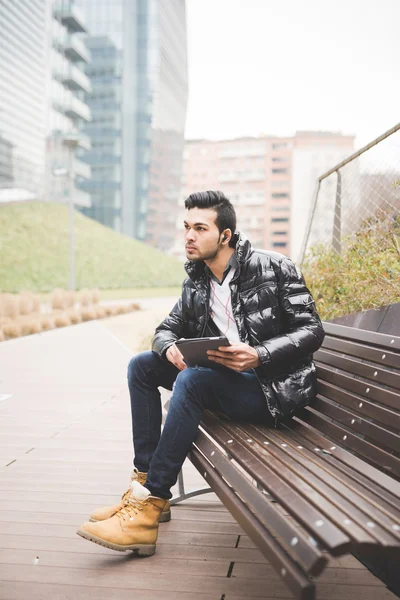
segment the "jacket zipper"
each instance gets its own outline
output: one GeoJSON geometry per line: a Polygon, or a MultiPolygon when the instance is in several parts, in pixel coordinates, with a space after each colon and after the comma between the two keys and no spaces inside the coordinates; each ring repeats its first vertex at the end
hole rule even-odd
{"type": "Polygon", "coordinates": [[[201,332],[199,337],[203,337],[204,334],[206,329],[208,320],[209,304],[209,289],[207,289],[206,296],[206,308],[204,324],[203,324],[201,332]]]}
{"type": "MultiPolygon", "coordinates": [[[[274,428],[277,428],[278,421],[278,417],[273,414],[278,410],[278,414],[280,409],[276,409],[271,408],[269,400],[267,395],[265,395],[266,400],[268,409],[271,415],[274,420],[274,428]]],[[[254,372],[259,382],[261,389],[263,389],[262,386],[260,379],[255,369],[254,368],[254,372]]],[[[262,345],[257,337],[258,336],[253,335],[258,345],[262,345]]]]}

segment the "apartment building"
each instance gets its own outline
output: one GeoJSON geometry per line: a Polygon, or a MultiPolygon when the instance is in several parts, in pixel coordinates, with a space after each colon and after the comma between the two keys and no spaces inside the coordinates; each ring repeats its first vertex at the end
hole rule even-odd
{"type": "Polygon", "coordinates": [[[85,67],[90,61],[90,54],[82,38],[82,34],[87,33],[84,17],[75,0],[55,0],[52,4],[50,36],[51,40],[50,59],[50,105],[48,114],[47,161],[47,199],[56,202],[65,202],[65,192],[70,189],[69,177],[73,177],[73,203],[79,207],[89,207],[91,202],[90,195],[83,189],[91,177],[91,168],[82,158],[82,153],[90,149],[90,139],[80,131],[85,123],[91,121],[91,113],[84,96],[91,90],[91,83],[84,71],[85,67]]]}
{"type": "Polygon", "coordinates": [[[315,132],[298,132],[293,137],[259,136],[216,141],[204,140],[188,140],[185,145],[181,200],[177,215],[177,227],[179,231],[172,253],[183,258],[183,201],[191,192],[218,189],[224,192],[234,205],[238,219],[238,229],[248,236],[254,247],[273,250],[293,257],[293,239],[297,255],[305,229],[314,182],[327,163],[336,164],[338,156],[345,157],[354,146],[354,138],[335,134],[315,132]]]}

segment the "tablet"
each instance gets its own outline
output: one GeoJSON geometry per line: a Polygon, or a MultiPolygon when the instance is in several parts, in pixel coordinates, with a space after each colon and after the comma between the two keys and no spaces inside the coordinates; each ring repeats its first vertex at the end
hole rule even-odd
{"type": "Polygon", "coordinates": [[[200,366],[211,368],[219,366],[215,361],[209,360],[207,353],[208,350],[216,350],[221,346],[228,346],[231,344],[225,336],[221,336],[217,337],[196,338],[177,340],[175,343],[177,347],[182,354],[185,362],[189,367],[200,366]]]}

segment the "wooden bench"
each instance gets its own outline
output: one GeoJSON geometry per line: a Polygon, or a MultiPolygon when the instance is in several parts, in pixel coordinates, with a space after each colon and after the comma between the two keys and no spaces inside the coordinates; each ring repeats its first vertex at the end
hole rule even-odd
{"type": "Polygon", "coordinates": [[[386,564],[400,565],[400,338],[324,322],[326,334],[323,346],[315,355],[319,383],[318,396],[314,404],[276,429],[263,426],[235,423],[209,412],[205,416],[189,458],[211,487],[185,494],[182,475],[179,479],[180,495],[173,500],[173,504],[193,495],[213,490],[283,579],[296,598],[307,600],[315,599],[316,585],[314,578],[322,573],[330,558],[350,553],[379,559],[386,564]]]}

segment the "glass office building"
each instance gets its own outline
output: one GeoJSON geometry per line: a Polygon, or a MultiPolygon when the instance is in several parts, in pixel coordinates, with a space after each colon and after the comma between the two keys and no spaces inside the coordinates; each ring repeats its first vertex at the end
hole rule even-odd
{"type": "Polygon", "coordinates": [[[92,91],[85,96],[92,114],[92,120],[83,130],[91,137],[92,149],[85,155],[92,168],[92,180],[86,186],[91,195],[92,205],[85,213],[107,225],[132,237],[148,242],[165,250],[173,247],[176,209],[179,196],[187,97],[186,14],[185,0],[80,0],[89,33],[86,43],[91,53],[91,62],[86,71],[91,81],[92,91]]]}
{"type": "Polygon", "coordinates": [[[0,0],[0,7],[0,188],[17,188],[31,192],[39,197],[44,196],[45,168],[45,146],[46,130],[48,41],[47,34],[51,7],[48,0],[36,0],[30,3],[19,0],[8,1],[0,0]]]}

